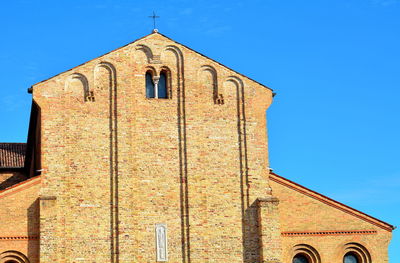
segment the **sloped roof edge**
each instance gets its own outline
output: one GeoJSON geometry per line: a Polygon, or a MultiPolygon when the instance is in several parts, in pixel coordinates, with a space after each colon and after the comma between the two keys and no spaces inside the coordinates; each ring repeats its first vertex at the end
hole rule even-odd
{"type": "Polygon", "coordinates": [[[176,43],[198,54],[220,65],[232,71],[241,76],[246,78],[251,81],[257,83],[257,84],[262,86],[272,91],[274,90],[265,85],[247,76],[240,73],[225,65],[224,65],[217,61],[197,51],[192,49],[189,47],[174,40],[160,33],[157,33],[164,37],[170,40],[171,41],[176,43]]]}
{"type": "Polygon", "coordinates": [[[308,196],[342,211],[354,216],[363,220],[379,227],[390,232],[396,228],[396,227],[390,224],[369,215],[360,211],[328,197],[312,190],[274,173],[270,173],[269,178],[273,181],[280,184],[292,189],[298,192],[308,196]]]}
{"type": "Polygon", "coordinates": [[[256,83],[272,91],[274,90],[265,85],[251,78],[236,71],[225,65],[224,65],[217,61],[199,52],[194,50],[189,47],[174,40],[158,32],[153,32],[149,34],[135,40],[127,44],[115,49],[108,52],[95,58],[91,59],[72,68],[59,73],[55,75],[32,85],[32,87],[49,80],[64,73],[75,69],[88,63],[89,63],[94,60],[105,56],[116,51],[143,39],[154,34],[158,34],[177,44],[182,46],[216,63],[232,71],[241,76],[246,78],[251,81],[256,83]]]}
{"type": "Polygon", "coordinates": [[[41,177],[40,175],[28,179],[17,184],[11,186],[3,190],[0,190],[0,199],[10,195],[26,189],[41,182],[41,177]]]}

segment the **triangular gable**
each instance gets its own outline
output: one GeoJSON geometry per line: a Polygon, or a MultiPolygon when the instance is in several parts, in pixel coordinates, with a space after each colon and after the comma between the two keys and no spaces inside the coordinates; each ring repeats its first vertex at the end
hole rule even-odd
{"type": "Polygon", "coordinates": [[[330,198],[307,188],[274,173],[270,173],[269,179],[273,181],[305,195],[321,202],[356,217],[377,226],[390,232],[395,229],[395,227],[385,222],[366,214],[362,212],[330,198]]]}
{"type": "Polygon", "coordinates": [[[92,59],[72,68],[68,70],[66,70],[60,73],[49,78],[34,84],[32,87],[49,80],[62,74],[75,69],[88,63],[96,59],[100,58],[117,51],[135,43],[146,38],[156,34],[161,36],[167,39],[172,42],[181,46],[201,56],[216,63],[221,66],[251,81],[272,91],[272,89],[236,71],[212,59],[207,56],[196,51],[172,39],[158,32],[152,32],[152,33],[135,40],[123,46],[111,51],[104,54],[98,57],[92,59]]]}

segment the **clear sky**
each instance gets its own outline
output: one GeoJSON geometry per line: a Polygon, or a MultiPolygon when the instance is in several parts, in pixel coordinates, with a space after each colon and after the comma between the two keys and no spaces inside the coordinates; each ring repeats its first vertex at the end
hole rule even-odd
{"type": "MultiPolygon", "coordinates": [[[[157,20],[160,32],[274,89],[277,94],[268,114],[270,160],[275,172],[305,186],[394,225],[400,226],[400,0],[288,0],[284,1],[272,0],[249,1],[181,0],[144,1],[126,0],[55,0],[32,1],[2,1],[0,11],[0,79],[0,142],[26,142],[31,96],[26,91],[31,85],[126,44],[151,32],[153,22],[148,17],[154,9],[161,18],[157,20]]],[[[400,228],[395,232],[390,248],[391,263],[400,262],[400,228]]]]}

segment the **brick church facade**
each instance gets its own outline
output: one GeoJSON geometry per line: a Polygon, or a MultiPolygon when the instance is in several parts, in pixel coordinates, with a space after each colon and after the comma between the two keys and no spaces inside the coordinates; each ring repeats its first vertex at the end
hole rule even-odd
{"type": "Polygon", "coordinates": [[[93,60],[34,85],[29,90],[33,98],[27,144],[0,143],[0,263],[101,262],[124,263],[141,262],[202,263],[206,262],[331,263],[351,262],[366,263],[388,263],[388,247],[394,227],[388,224],[279,176],[269,169],[266,112],[272,102],[274,94],[271,89],[156,32],[93,60]]]}

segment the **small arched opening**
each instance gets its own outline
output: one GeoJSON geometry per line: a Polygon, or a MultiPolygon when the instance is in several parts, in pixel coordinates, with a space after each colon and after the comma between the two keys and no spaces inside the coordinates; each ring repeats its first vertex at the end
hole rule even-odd
{"type": "Polygon", "coordinates": [[[154,87],[155,87],[153,80],[153,72],[149,70],[148,70],[145,75],[145,80],[146,94],[146,98],[155,98],[155,91],[154,87]]]}
{"type": "Polygon", "coordinates": [[[292,263],[321,263],[321,259],[319,254],[315,248],[309,245],[305,244],[299,244],[295,246],[294,246],[292,250],[292,263]]]}
{"type": "Polygon", "coordinates": [[[296,255],[295,255],[292,261],[292,263],[310,263],[309,257],[306,255],[301,253],[296,255]]]}
{"type": "Polygon", "coordinates": [[[343,263],[371,263],[372,261],[371,256],[369,252],[363,245],[356,243],[351,242],[353,243],[349,243],[345,244],[340,252],[343,258],[343,263]]]}
{"type": "Polygon", "coordinates": [[[160,73],[159,79],[158,86],[157,98],[161,98],[164,99],[168,98],[168,73],[164,70],[163,69],[160,73]]]}

